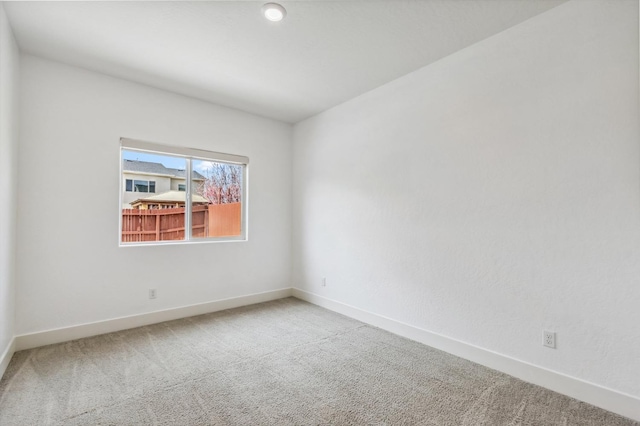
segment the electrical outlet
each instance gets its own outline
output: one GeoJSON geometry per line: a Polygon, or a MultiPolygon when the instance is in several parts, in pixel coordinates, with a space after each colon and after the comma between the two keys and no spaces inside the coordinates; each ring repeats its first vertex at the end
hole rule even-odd
{"type": "Polygon", "coordinates": [[[543,333],[543,346],[545,346],[551,348],[556,348],[556,333],[551,331],[544,330],[543,333]]]}
{"type": "Polygon", "coordinates": [[[324,287],[326,287],[326,277],[323,277],[322,280],[321,285],[324,287]]]}
{"type": "Polygon", "coordinates": [[[149,289],[149,299],[155,299],[157,296],[157,290],[155,289],[149,289]]]}

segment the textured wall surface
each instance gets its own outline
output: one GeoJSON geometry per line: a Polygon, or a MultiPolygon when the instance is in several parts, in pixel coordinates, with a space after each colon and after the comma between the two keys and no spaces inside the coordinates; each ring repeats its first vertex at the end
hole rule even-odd
{"type": "Polygon", "coordinates": [[[17,180],[18,115],[18,85],[19,53],[3,8],[4,4],[0,3],[0,356],[4,353],[14,335],[15,293],[15,263],[17,180]]]}
{"type": "Polygon", "coordinates": [[[635,396],[640,396],[640,262],[640,163],[638,106],[638,2],[579,1],[566,3],[517,26],[299,124],[294,127],[294,286],[302,289],[462,341],[635,396]],[[542,329],[557,331],[556,351],[541,345],[542,329]],[[321,277],[327,277],[327,287],[321,287],[321,277]]]}
{"type": "Polygon", "coordinates": [[[290,286],[291,260],[291,126],[278,122],[72,67],[29,56],[23,56],[21,86],[21,131],[19,165],[19,198],[17,322],[16,335],[251,294],[290,286]],[[249,156],[249,241],[244,242],[134,247],[119,247],[118,223],[119,207],[119,141],[122,137],[249,156]],[[150,302],[147,289],[158,288],[158,298],[150,302]]]}

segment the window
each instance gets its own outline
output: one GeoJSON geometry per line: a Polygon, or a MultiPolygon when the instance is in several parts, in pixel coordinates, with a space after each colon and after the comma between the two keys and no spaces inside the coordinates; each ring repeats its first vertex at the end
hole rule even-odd
{"type": "Polygon", "coordinates": [[[247,240],[246,210],[248,157],[162,145],[123,138],[121,142],[121,177],[123,190],[120,195],[120,245],[136,245],[148,243],[247,240]]]}
{"type": "Polygon", "coordinates": [[[139,180],[126,179],[125,190],[128,192],[140,192],[155,193],[155,181],[139,180]]]}

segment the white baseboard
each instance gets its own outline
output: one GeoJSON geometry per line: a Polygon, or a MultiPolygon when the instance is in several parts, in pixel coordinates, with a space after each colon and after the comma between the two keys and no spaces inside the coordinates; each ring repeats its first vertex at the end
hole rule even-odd
{"type": "Polygon", "coordinates": [[[15,347],[16,351],[83,338],[132,328],[203,314],[289,297],[293,294],[290,288],[276,290],[192,305],[119,318],[38,332],[20,335],[15,337],[15,347]]]}
{"type": "Polygon", "coordinates": [[[0,357],[0,379],[2,378],[16,349],[15,350],[16,344],[16,338],[12,338],[7,347],[0,357]]]}
{"type": "Polygon", "coordinates": [[[558,372],[554,371],[520,360],[460,341],[386,317],[351,306],[322,296],[299,289],[293,288],[292,293],[294,297],[301,299],[396,334],[466,359],[521,379],[632,419],[640,422],[640,398],[626,394],[558,372]]]}

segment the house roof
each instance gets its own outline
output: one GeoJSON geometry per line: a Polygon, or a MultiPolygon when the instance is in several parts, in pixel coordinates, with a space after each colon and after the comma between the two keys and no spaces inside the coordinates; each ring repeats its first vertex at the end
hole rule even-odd
{"type": "MultiPolygon", "coordinates": [[[[140,161],[136,160],[123,159],[123,165],[122,170],[128,172],[134,172],[158,175],[165,175],[180,178],[186,178],[185,170],[181,169],[169,168],[160,163],[140,161]]],[[[201,180],[205,179],[203,175],[195,171],[192,171],[192,179],[201,180]]]]}
{"type": "MultiPolygon", "coordinates": [[[[141,198],[131,202],[130,204],[135,204],[139,202],[172,202],[185,203],[186,191],[180,191],[172,190],[163,193],[144,198],[141,198]]],[[[192,194],[192,203],[210,203],[207,199],[201,196],[196,194],[192,194]]]]}

